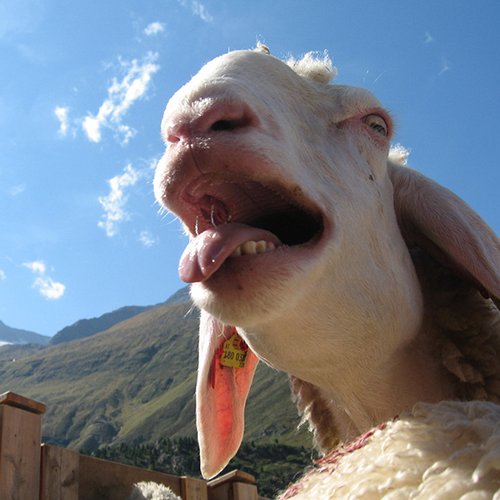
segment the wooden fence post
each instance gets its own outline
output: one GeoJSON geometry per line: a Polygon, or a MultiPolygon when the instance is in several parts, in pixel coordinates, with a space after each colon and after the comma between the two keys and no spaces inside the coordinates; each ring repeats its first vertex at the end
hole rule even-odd
{"type": "Polygon", "coordinates": [[[209,482],[208,483],[208,500],[258,500],[258,494],[255,477],[250,474],[238,470],[234,470],[209,482]]]}
{"type": "Polygon", "coordinates": [[[52,445],[43,444],[41,451],[41,461],[40,500],[79,500],[79,463],[80,457],[78,452],[52,445]]]}
{"type": "Polygon", "coordinates": [[[45,405],[18,395],[12,392],[7,392],[0,395],[0,499],[17,500],[38,500],[40,485],[41,416],[45,411],[45,405]]]}
{"type": "Polygon", "coordinates": [[[155,481],[167,485],[185,500],[258,500],[258,494],[255,479],[252,475],[239,471],[233,471],[208,483],[202,480],[184,476],[179,477],[85,456],[74,451],[50,445],[41,445],[41,418],[47,407],[43,404],[11,392],[0,394],[0,500],[94,500],[106,498],[110,500],[121,500],[129,494],[134,483],[141,481],[155,481]]]}
{"type": "Polygon", "coordinates": [[[185,476],[181,476],[181,496],[183,500],[208,500],[207,483],[203,480],[189,477],[185,476]]]}
{"type": "Polygon", "coordinates": [[[181,495],[181,479],[177,476],[153,471],[84,455],[80,455],[79,464],[79,500],[124,500],[131,494],[133,485],[138,482],[151,481],[163,484],[168,487],[177,495],[181,495]]]}

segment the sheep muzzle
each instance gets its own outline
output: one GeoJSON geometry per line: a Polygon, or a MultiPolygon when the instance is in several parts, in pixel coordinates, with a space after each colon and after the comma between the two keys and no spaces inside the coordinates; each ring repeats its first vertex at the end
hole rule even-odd
{"type": "Polygon", "coordinates": [[[278,250],[283,251],[285,247],[313,245],[320,240],[324,229],[323,216],[319,210],[300,203],[284,188],[266,186],[256,181],[232,182],[227,180],[215,182],[211,180],[197,181],[194,189],[187,189],[182,197],[189,208],[179,214],[193,236],[181,259],[179,268],[182,279],[188,282],[204,281],[209,278],[222,267],[227,259],[239,257],[252,258],[278,250]]]}

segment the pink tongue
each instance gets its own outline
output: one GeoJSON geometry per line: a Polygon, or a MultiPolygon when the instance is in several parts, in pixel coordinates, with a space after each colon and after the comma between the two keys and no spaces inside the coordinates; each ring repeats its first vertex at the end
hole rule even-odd
{"type": "Polygon", "coordinates": [[[191,240],[183,253],[179,263],[179,275],[182,280],[189,283],[200,282],[207,280],[217,271],[236,248],[247,241],[258,241],[262,240],[273,243],[277,246],[282,244],[278,238],[268,231],[236,223],[228,223],[207,230],[191,240]]]}

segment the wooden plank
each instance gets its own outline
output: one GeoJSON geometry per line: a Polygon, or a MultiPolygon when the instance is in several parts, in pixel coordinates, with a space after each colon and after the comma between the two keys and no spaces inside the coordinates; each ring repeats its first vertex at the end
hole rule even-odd
{"type": "Polygon", "coordinates": [[[232,483],[222,483],[208,488],[208,500],[233,500],[232,495],[232,483]]]}
{"type": "Polygon", "coordinates": [[[46,410],[46,406],[42,403],[22,396],[10,391],[0,394],[0,405],[6,405],[16,407],[24,410],[30,412],[37,414],[43,414],[46,410]]]}
{"type": "Polygon", "coordinates": [[[241,482],[251,484],[256,484],[256,480],[254,476],[250,474],[240,470],[233,470],[208,482],[208,487],[213,487],[223,483],[237,482],[241,482]]]}
{"type": "Polygon", "coordinates": [[[79,454],[75,451],[51,445],[43,444],[42,449],[41,458],[42,462],[41,467],[41,477],[40,500],[79,500],[79,454]]]}
{"type": "Polygon", "coordinates": [[[41,415],[37,414],[3,403],[0,407],[0,490],[2,499],[15,500],[39,500],[40,464],[41,415]]]}
{"type": "Polygon", "coordinates": [[[79,470],[79,500],[124,500],[129,496],[135,483],[143,481],[153,481],[157,483],[161,483],[168,487],[177,495],[182,495],[181,486],[181,479],[176,476],[122,464],[84,455],[80,455],[79,470]]]}
{"type": "Polygon", "coordinates": [[[208,500],[207,485],[205,481],[185,476],[181,476],[181,496],[183,500],[208,500]]]}
{"type": "Polygon", "coordinates": [[[209,500],[257,500],[258,496],[255,478],[253,475],[239,470],[234,470],[208,482],[208,496],[209,500]]]}
{"type": "Polygon", "coordinates": [[[258,500],[258,493],[256,485],[234,482],[232,484],[233,500],[258,500]]]}
{"type": "Polygon", "coordinates": [[[227,483],[221,483],[211,487],[208,490],[208,500],[259,500],[257,486],[246,483],[232,482],[227,483]]]}

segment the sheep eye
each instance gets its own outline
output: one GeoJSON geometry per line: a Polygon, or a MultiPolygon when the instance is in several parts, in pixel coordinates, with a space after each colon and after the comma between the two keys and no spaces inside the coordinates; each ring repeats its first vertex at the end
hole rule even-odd
{"type": "Polygon", "coordinates": [[[364,117],[363,121],[371,128],[381,135],[387,138],[388,132],[388,126],[386,122],[380,115],[375,114],[371,114],[364,117]]]}

